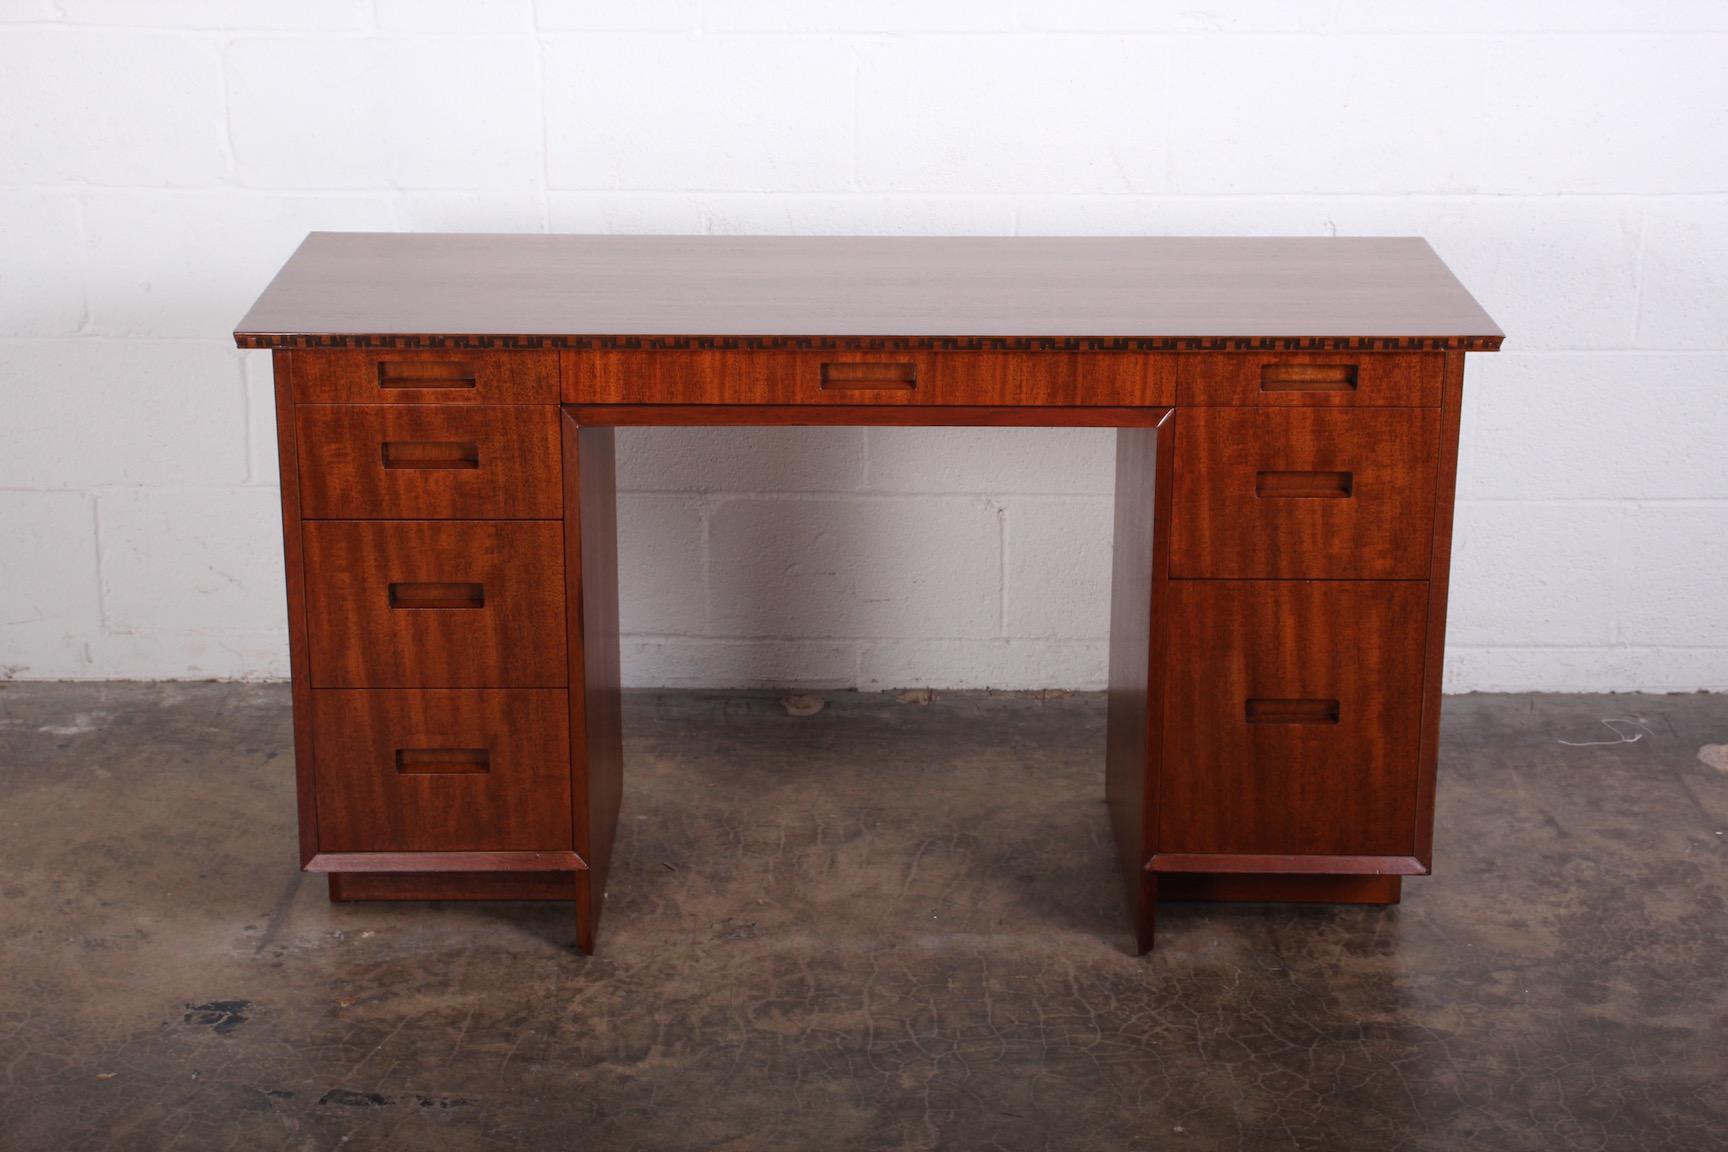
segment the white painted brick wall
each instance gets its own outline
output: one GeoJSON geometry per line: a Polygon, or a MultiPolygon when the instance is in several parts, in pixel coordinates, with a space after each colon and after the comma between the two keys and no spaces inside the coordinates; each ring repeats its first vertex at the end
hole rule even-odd
{"type": "MultiPolygon", "coordinates": [[[[1425,234],[1509,331],[1508,351],[1473,361],[1465,416],[1449,665],[1451,688],[1669,689],[1728,688],[1728,148],[1728,4],[1717,0],[888,0],[828,4],[781,0],[0,0],[0,677],[277,677],[286,673],[269,361],[232,350],[226,336],[247,303],[308,229],[935,234],[1425,234]]],[[[1113,439],[1098,430],[664,429],[621,432],[625,667],[633,684],[1096,687],[1104,681],[1113,439]]]]}

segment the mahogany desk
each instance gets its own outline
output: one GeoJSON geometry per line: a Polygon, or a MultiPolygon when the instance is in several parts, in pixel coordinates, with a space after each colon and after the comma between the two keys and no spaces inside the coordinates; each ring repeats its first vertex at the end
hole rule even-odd
{"type": "Polygon", "coordinates": [[[1008,425],[1117,427],[1106,790],[1139,949],[1151,947],[1156,898],[1397,902],[1402,877],[1429,872],[1455,468],[1465,354],[1498,348],[1502,333],[1421,239],[717,238],[330,234],[310,235],[237,328],[239,346],[274,350],[303,868],[329,874],[332,899],[571,899],[581,949],[592,951],[622,790],[613,427],[624,425],[1008,425]]]}

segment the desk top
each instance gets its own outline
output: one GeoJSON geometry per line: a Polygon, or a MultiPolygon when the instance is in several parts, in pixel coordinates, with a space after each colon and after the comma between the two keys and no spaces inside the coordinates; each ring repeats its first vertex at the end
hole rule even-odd
{"type": "Polygon", "coordinates": [[[241,347],[885,347],[1142,350],[1185,348],[1498,348],[1503,334],[1422,238],[932,237],[748,237],[311,233],[235,330],[241,347]]]}

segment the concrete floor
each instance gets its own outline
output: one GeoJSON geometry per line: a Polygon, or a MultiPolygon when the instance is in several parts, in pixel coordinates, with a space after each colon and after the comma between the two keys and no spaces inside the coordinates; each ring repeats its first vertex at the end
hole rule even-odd
{"type": "Polygon", "coordinates": [[[1102,799],[1102,698],[955,694],[925,705],[840,693],[816,716],[790,717],[774,695],[663,693],[630,698],[623,832],[597,959],[574,955],[565,905],[329,905],[322,880],[295,872],[288,693],[278,685],[0,685],[0,1146],[6,1152],[111,1149],[1445,1149],[1699,1149],[1728,1147],[1728,772],[1699,760],[1701,745],[1728,744],[1728,696],[1462,697],[1447,701],[1435,877],[1410,880],[1400,909],[1166,905],[1157,953],[1131,957],[1102,799]],[[1614,740],[1601,717],[1637,717],[1648,733],[1635,743],[1573,747],[1560,742],[1614,740]]]}

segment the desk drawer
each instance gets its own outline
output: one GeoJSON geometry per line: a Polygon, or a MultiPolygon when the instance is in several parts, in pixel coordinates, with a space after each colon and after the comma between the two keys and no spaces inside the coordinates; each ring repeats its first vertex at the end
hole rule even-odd
{"type": "Polygon", "coordinates": [[[312,724],[320,852],[369,852],[573,850],[568,698],[563,690],[424,691],[313,691],[312,724]]]}
{"type": "Polygon", "coordinates": [[[1438,406],[1441,398],[1444,354],[1439,352],[1395,353],[1307,352],[1303,353],[1184,353],[1178,363],[1178,394],[1181,405],[1246,405],[1280,407],[1438,406]]]}
{"type": "Polygon", "coordinates": [[[432,351],[346,349],[338,350],[296,350],[290,353],[295,402],[450,404],[556,404],[559,392],[556,350],[440,350],[432,351]]]}
{"type": "Polygon", "coordinates": [[[1164,756],[1160,771],[1158,852],[1407,856],[1414,852],[1427,589],[1426,582],[1173,582],[1169,587],[1169,643],[1164,756]]]}
{"type": "Polygon", "coordinates": [[[401,405],[308,405],[298,408],[298,442],[301,513],[304,518],[464,518],[557,519],[562,513],[560,430],[555,406],[401,405]]]}
{"type": "Polygon", "coordinates": [[[1111,353],[707,351],[703,350],[625,351],[574,350],[563,354],[564,398],[569,403],[835,405],[1109,405],[1158,406],[1174,402],[1174,353],[1111,353]]]}
{"type": "Polygon", "coordinates": [[[564,687],[567,681],[561,521],[322,521],[303,524],[306,600],[312,685],[317,688],[564,687]]]}
{"type": "Polygon", "coordinates": [[[1176,578],[1426,579],[1430,565],[1439,429],[1438,411],[1423,408],[1341,410],[1195,407],[1177,414],[1170,571],[1176,578]]]}

